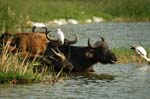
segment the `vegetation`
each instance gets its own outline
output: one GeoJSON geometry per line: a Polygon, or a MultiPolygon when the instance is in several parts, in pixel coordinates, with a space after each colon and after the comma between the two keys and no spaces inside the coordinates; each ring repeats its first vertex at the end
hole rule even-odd
{"type": "Polygon", "coordinates": [[[88,19],[86,18],[91,18],[94,16],[101,17],[105,19],[105,20],[114,21],[112,20],[119,21],[150,21],[150,0],[100,0],[0,0],[0,26],[0,30],[3,31],[16,31],[15,29],[21,28],[26,26],[26,22],[29,20],[36,21],[47,21],[55,19],[63,18],[67,19],[72,18],[79,20],[88,19]]]}
{"type": "MultiPolygon", "coordinates": [[[[76,19],[80,21],[86,19],[91,18],[94,16],[101,17],[109,21],[150,21],[150,0],[97,0],[0,0],[0,32],[18,32],[22,29],[27,27],[27,23],[29,20],[36,21],[40,22],[41,21],[45,22],[50,20],[63,18],[67,19],[72,18],[76,19]]],[[[49,77],[45,76],[46,73],[42,73],[38,74],[37,73],[33,73],[33,68],[34,62],[30,63],[30,62],[25,63],[24,59],[19,59],[18,54],[12,55],[8,52],[7,48],[3,50],[3,54],[1,55],[0,64],[0,83],[27,83],[32,82],[47,81],[49,82],[54,81],[55,76],[59,76],[52,73],[49,77]]],[[[118,63],[124,63],[143,62],[144,60],[139,57],[133,53],[133,52],[128,49],[124,48],[118,48],[113,50],[117,55],[118,59],[118,63]]],[[[105,75],[103,75],[104,77],[105,79],[105,75]]]]}
{"type": "Polygon", "coordinates": [[[8,52],[8,49],[7,44],[3,49],[2,54],[0,60],[0,83],[8,83],[19,84],[30,83],[41,82],[45,82],[52,83],[58,81],[59,79],[63,79],[65,77],[63,73],[61,73],[61,72],[57,74],[58,73],[54,73],[50,68],[49,70],[43,66],[45,68],[42,68],[41,73],[37,72],[35,72],[33,71],[35,66],[37,66],[38,63],[35,61],[30,62],[25,58],[22,59],[19,54],[20,53],[12,54],[8,52]]]}
{"type": "MultiPolygon", "coordinates": [[[[66,78],[67,76],[66,74],[61,71],[58,73],[54,73],[52,70],[48,72],[47,73],[45,68],[42,73],[37,73],[33,72],[33,68],[35,63],[34,61],[32,62],[25,61],[25,59],[21,59],[18,54],[18,53],[12,55],[11,53],[8,53],[8,51],[7,47],[4,47],[1,59],[0,60],[0,83],[9,83],[18,84],[40,82],[44,82],[53,83],[61,79],[61,80],[66,78]]],[[[113,49],[113,52],[117,55],[118,61],[117,63],[121,64],[128,63],[141,63],[145,62],[142,58],[137,56],[134,52],[129,49],[125,48],[116,48],[118,49],[113,49]]],[[[97,78],[98,79],[112,80],[114,79],[114,75],[110,75],[106,74],[97,75],[97,76],[93,74],[92,75],[84,74],[83,76],[90,78],[93,76],[97,78]]]]}
{"type": "Polygon", "coordinates": [[[17,54],[13,55],[8,52],[8,47],[4,47],[3,52],[1,56],[0,67],[0,83],[26,83],[30,82],[39,81],[40,79],[40,75],[33,74],[31,66],[31,64],[27,63],[25,65],[25,59],[21,61],[21,60],[17,54]]]}
{"type": "Polygon", "coordinates": [[[128,48],[115,48],[117,49],[113,49],[113,51],[116,55],[118,59],[117,63],[123,64],[132,63],[141,63],[146,62],[146,61],[134,52],[130,49],[128,48]]]}

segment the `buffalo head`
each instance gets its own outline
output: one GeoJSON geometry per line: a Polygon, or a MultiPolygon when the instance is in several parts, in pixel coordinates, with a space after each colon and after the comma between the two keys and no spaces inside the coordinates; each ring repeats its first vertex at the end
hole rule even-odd
{"type": "Polygon", "coordinates": [[[88,40],[88,45],[90,49],[90,50],[87,54],[87,56],[91,58],[95,61],[99,62],[103,64],[108,64],[106,63],[114,64],[117,60],[116,55],[109,49],[108,45],[105,41],[104,38],[100,37],[101,39],[101,41],[94,42],[96,43],[92,45],[90,43],[90,37],[88,40]]]}
{"type": "Polygon", "coordinates": [[[64,70],[65,71],[70,71],[74,68],[73,67],[72,63],[68,61],[67,57],[57,48],[53,49],[52,47],[51,49],[53,53],[51,55],[47,56],[44,57],[41,61],[41,63],[47,65],[48,66],[52,66],[50,65],[54,66],[54,70],[56,71],[60,71],[62,67],[64,70]]]}

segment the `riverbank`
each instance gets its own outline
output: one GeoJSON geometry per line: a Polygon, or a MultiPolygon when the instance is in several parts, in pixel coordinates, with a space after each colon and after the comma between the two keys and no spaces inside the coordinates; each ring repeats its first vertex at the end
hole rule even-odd
{"type": "Polygon", "coordinates": [[[120,64],[124,64],[137,63],[139,64],[146,63],[146,62],[143,58],[138,55],[136,54],[138,53],[136,53],[130,49],[128,48],[129,49],[125,48],[114,48],[116,49],[112,49],[114,53],[115,53],[118,59],[117,63],[120,64]]]}
{"type": "Polygon", "coordinates": [[[60,80],[65,79],[65,76],[61,76],[63,75],[61,71],[59,75],[52,70],[46,68],[46,66],[43,66],[40,73],[39,72],[35,70],[35,66],[39,65],[39,62],[34,60],[32,62],[28,60],[25,58],[20,57],[20,54],[18,53],[12,54],[8,52],[8,49],[7,44],[4,48],[3,46],[2,54],[0,56],[0,84],[20,84],[35,83],[39,82],[50,83],[54,83],[60,80]]]}
{"type": "Polygon", "coordinates": [[[9,31],[13,29],[19,28],[23,28],[28,26],[27,22],[29,21],[38,22],[45,22],[43,23],[49,22],[55,20],[65,19],[66,20],[70,19],[74,19],[81,23],[84,23],[86,19],[87,20],[91,19],[95,17],[101,18],[106,21],[117,21],[121,22],[132,21],[150,21],[150,1],[148,0],[140,1],[142,0],[116,0],[115,2],[112,0],[91,0],[93,1],[87,0],[42,0],[44,1],[39,0],[35,0],[21,1],[17,0],[9,1],[11,0],[6,0],[4,1],[0,1],[0,8],[2,9],[0,13],[0,19],[1,23],[0,24],[0,31],[9,31]]]}
{"type": "MultiPolygon", "coordinates": [[[[52,84],[56,82],[61,81],[70,77],[65,73],[60,74],[59,77],[55,72],[51,71],[47,71],[46,68],[41,73],[33,72],[34,65],[38,63],[34,62],[26,62],[25,64],[25,59],[20,59],[17,54],[13,55],[5,51],[2,55],[0,66],[0,82],[1,84],[5,83],[14,84],[22,84],[33,83],[37,83],[42,82],[52,84]],[[58,76],[57,78],[56,79],[56,75],[58,76]]],[[[141,57],[139,57],[133,52],[129,49],[123,49],[119,48],[117,49],[113,49],[113,51],[116,55],[118,59],[117,64],[125,64],[136,63],[141,64],[145,62],[141,57]]],[[[99,79],[112,80],[114,79],[114,75],[104,74],[100,74],[102,75],[98,75],[94,76],[97,77],[99,79]]],[[[91,77],[93,75],[85,74],[83,75],[91,77]]]]}

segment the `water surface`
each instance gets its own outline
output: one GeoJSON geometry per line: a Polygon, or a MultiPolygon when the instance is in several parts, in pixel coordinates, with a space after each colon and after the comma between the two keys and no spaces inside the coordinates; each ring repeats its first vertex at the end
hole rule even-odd
{"type": "MultiPolygon", "coordinates": [[[[133,44],[140,44],[146,47],[150,46],[150,23],[148,22],[130,23],[120,23],[108,22],[106,23],[97,23],[81,25],[72,25],[62,26],[60,27],[65,34],[66,38],[71,38],[71,35],[69,34],[79,34],[79,38],[80,37],[78,44],[77,42],[77,45],[87,45],[87,39],[90,37],[93,41],[93,42],[99,39],[99,36],[101,36],[105,38],[109,45],[110,46],[114,48],[123,47],[127,47],[133,44]]],[[[54,29],[56,29],[55,27],[54,29]]]]}
{"type": "MultiPolygon", "coordinates": [[[[0,99],[150,99],[150,65],[146,64],[127,64],[103,65],[99,63],[94,66],[96,72],[94,72],[98,75],[103,74],[115,75],[115,79],[111,81],[88,78],[81,75],[77,76],[71,76],[71,78],[67,80],[60,82],[57,83],[53,85],[40,83],[36,84],[18,85],[7,85],[9,84],[4,85],[0,85],[0,99]]],[[[87,46],[87,40],[90,36],[91,39],[91,43],[99,39],[99,35],[104,37],[108,43],[111,48],[117,48],[122,47],[129,48],[130,45],[135,44],[140,44],[148,49],[150,45],[150,23],[141,23],[143,22],[136,23],[114,23],[110,22],[108,23],[97,23],[93,24],[75,25],[69,25],[59,26],[65,34],[66,38],[72,38],[71,34],[75,34],[73,33],[79,34],[80,38],[77,44],[75,45],[82,46],[87,46]]],[[[49,28],[53,31],[57,28],[51,27],[49,28]]]]}
{"type": "Polygon", "coordinates": [[[132,64],[121,65],[123,64],[111,65],[101,65],[97,64],[95,67],[97,75],[98,74],[105,73],[113,75],[117,75],[114,80],[108,82],[107,80],[101,80],[91,79],[84,77],[80,75],[64,81],[62,82],[57,83],[53,85],[40,83],[36,84],[22,85],[0,85],[0,95],[1,99],[149,99],[150,95],[149,90],[150,92],[150,66],[146,65],[132,64]]]}

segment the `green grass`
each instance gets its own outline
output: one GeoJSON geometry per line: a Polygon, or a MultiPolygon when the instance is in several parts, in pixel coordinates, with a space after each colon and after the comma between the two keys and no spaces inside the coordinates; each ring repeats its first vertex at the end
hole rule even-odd
{"type": "Polygon", "coordinates": [[[120,17],[126,19],[130,21],[149,21],[150,19],[150,0],[143,0],[145,1],[141,0],[115,0],[115,2],[111,2],[114,0],[106,0],[108,1],[104,8],[104,12],[107,13],[109,13],[111,16],[116,17],[120,17]]]}
{"type": "Polygon", "coordinates": [[[88,18],[92,18],[94,16],[102,17],[107,20],[114,21],[112,20],[127,21],[150,21],[150,0],[100,0],[0,0],[0,31],[10,31],[12,32],[19,31],[15,29],[26,27],[26,23],[28,20],[37,21],[47,21],[55,19],[63,18],[67,19],[72,18],[79,20],[83,20],[88,18]]]}

